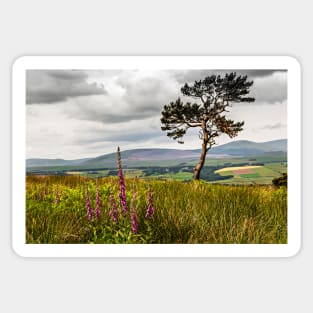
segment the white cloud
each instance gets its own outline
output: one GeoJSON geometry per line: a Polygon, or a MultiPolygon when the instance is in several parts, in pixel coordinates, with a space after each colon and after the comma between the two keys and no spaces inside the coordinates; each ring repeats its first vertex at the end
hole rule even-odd
{"type": "Polygon", "coordinates": [[[287,76],[285,72],[274,72],[271,76],[265,77],[258,77],[254,79],[254,84],[252,88],[251,93],[255,98],[259,102],[266,102],[272,104],[280,103],[287,99],[287,76]]]}
{"type": "MultiPolygon", "coordinates": [[[[84,96],[66,97],[57,103],[27,105],[27,157],[43,157],[72,159],[86,157],[92,157],[115,151],[118,144],[124,150],[135,148],[154,147],[161,147],[187,149],[198,149],[201,145],[197,129],[190,129],[184,139],[185,144],[181,145],[167,136],[165,132],[160,131],[160,117],[163,106],[176,99],[180,94],[181,82],[178,81],[176,71],[102,71],[85,71],[81,74],[86,84],[103,85],[105,93],[84,96]]],[[[287,75],[283,72],[265,73],[253,78],[255,82],[253,91],[256,96],[256,102],[249,104],[235,104],[229,116],[236,120],[245,120],[244,130],[233,140],[242,139],[261,141],[286,138],[286,130],[287,114],[286,91],[287,75]]],[[[230,141],[227,136],[222,136],[217,139],[219,144],[230,141]]],[[[70,73],[64,73],[64,77],[70,80],[70,73]]],[[[189,71],[184,71],[184,75],[195,75],[189,71]]]]}
{"type": "Polygon", "coordinates": [[[245,121],[244,130],[240,133],[236,139],[247,139],[256,141],[260,142],[264,141],[268,141],[276,139],[287,138],[287,131],[286,127],[273,127],[272,129],[267,125],[286,125],[287,121],[287,102],[283,101],[275,105],[265,102],[257,102],[250,105],[240,104],[234,105],[228,115],[232,119],[240,121],[245,121]]]}
{"type": "Polygon", "coordinates": [[[163,106],[169,102],[170,100],[179,96],[180,86],[178,82],[166,71],[134,71],[122,71],[119,76],[98,78],[106,90],[106,94],[102,95],[92,95],[88,97],[78,97],[70,99],[64,109],[64,111],[68,116],[83,120],[99,121],[104,123],[127,122],[131,120],[138,120],[148,118],[156,115],[160,113],[163,106]]]}

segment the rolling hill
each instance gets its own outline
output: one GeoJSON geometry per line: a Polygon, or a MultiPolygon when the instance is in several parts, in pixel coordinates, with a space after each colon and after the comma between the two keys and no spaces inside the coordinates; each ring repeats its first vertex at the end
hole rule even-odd
{"type": "MultiPolygon", "coordinates": [[[[235,141],[219,146],[213,147],[209,152],[207,158],[243,157],[266,154],[279,151],[285,153],[287,152],[287,139],[285,139],[259,143],[245,140],[235,141]]],[[[159,164],[167,161],[184,162],[190,160],[195,160],[199,158],[200,153],[200,149],[192,150],[164,149],[153,148],[149,149],[138,149],[122,151],[123,165],[130,166],[141,164],[157,163],[159,164]]],[[[38,167],[44,168],[53,167],[64,166],[84,168],[109,167],[110,168],[116,166],[116,153],[109,153],[93,158],[88,158],[72,160],[56,159],[26,159],[26,165],[27,169],[38,167]]]]}
{"type": "Polygon", "coordinates": [[[232,142],[219,146],[213,147],[209,152],[209,156],[210,154],[214,155],[215,154],[233,156],[242,156],[257,155],[268,152],[278,151],[287,152],[287,139],[280,139],[282,140],[277,140],[265,142],[258,143],[250,141],[244,140],[236,141],[232,142]]]}
{"type": "Polygon", "coordinates": [[[48,159],[42,158],[44,159],[38,158],[34,158],[30,159],[27,159],[26,162],[26,167],[34,167],[57,166],[70,166],[79,165],[92,159],[90,158],[86,158],[73,160],[55,159],[48,159]]]}

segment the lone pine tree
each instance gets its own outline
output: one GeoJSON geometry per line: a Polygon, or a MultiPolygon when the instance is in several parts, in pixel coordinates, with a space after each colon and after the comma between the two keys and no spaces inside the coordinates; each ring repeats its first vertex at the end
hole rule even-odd
{"type": "Polygon", "coordinates": [[[202,146],[200,159],[194,170],[194,179],[199,179],[201,170],[205,162],[206,154],[211,147],[216,144],[215,139],[222,134],[226,134],[231,138],[237,136],[238,132],[243,130],[244,121],[236,122],[226,117],[224,113],[228,112],[233,103],[248,102],[252,102],[256,99],[248,96],[250,89],[254,81],[248,81],[246,76],[237,76],[236,72],[231,72],[222,77],[219,75],[214,75],[208,76],[202,80],[195,81],[193,85],[185,84],[181,89],[182,94],[197,100],[198,103],[184,102],[179,97],[175,102],[171,102],[163,108],[161,120],[162,125],[161,129],[167,132],[167,135],[180,143],[185,143],[181,140],[189,128],[199,127],[199,137],[202,141],[202,146]]]}

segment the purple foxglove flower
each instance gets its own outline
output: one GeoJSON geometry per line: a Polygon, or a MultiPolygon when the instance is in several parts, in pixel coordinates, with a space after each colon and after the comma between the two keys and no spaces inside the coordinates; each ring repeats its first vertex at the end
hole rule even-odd
{"type": "Polygon", "coordinates": [[[124,177],[122,168],[121,157],[120,149],[118,146],[117,155],[118,174],[120,190],[119,197],[121,206],[124,212],[125,212],[129,209],[127,208],[126,195],[126,190],[124,177]]]}
{"type": "Polygon", "coordinates": [[[55,193],[55,200],[54,201],[55,205],[57,205],[59,201],[59,197],[58,188],[55,193]]]}
{"type": "Polygon", "coordinates": [[[95,214],[97,219],[99,218],[101,211],[100,212],[101,203],[99,190],[98,183],[97,181],[96,192],[96,203],[95,214]]]}
{"type": "Polygon", "coordinates": [[[153,217],[155,210],[153,203],[153,196],[152,191],[150,186],[149,184],[148,193],[148,206],[146,211],[145,218],[149,219],[152,218],[153,220],[153,217]]]}
{"type": "Polygon", "coordinates": [[[86,187],[85,194],[85,200],[87,212],[87,215],[88,221],[91,221],[92,217],[92,210],[90,200],[88,189],[87,185],[86,187]]]}
{"type": "Polygon", "coordinates": [[[136,212],[132,212],[131,214],[132,226],[132,230],[136,235],[138,232],[138,224],[136,212]]]}

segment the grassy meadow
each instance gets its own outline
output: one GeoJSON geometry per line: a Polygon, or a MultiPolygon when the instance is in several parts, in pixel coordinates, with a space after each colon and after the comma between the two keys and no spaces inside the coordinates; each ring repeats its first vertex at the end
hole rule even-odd
{"type": "Polygon", "coordinates": [[[125,203],[121,203],[121,177],[90,178],[77,175],[71,176],[41,176],[31,175],[26,177],[26,242],[30,244],[62,243],[77,244],[145,243],[180,244],[192,243],[221,244],[282,244],[287,243],[287,191],[285,187],[276,188],[270,185],[266,186],[253,185],[229,186],[208,183],[203,181],[193,181],[157,180],[152,177],[145,179],[134,177],[127,177],[124,182],[125,203]]]}

